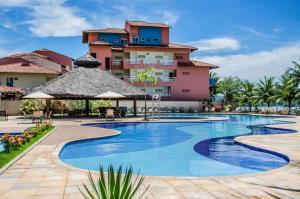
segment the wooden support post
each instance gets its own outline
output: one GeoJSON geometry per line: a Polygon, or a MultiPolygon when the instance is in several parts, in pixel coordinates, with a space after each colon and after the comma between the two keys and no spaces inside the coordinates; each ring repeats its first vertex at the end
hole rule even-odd
{"type": "Polygon", "coordinates": [[[90,100],[86,99],[85,104],[85,116],[89,116],[89,101],[90,100]]]}
{"type": "Polygon", "coordinates": [[[119,107],[119,99],[117,99],[116,102],[116,107],[119,107]]]}
{"type": "Polygon", "coordinates": [[[134,117],[138,116],[137,115],[137,102],[136,98],[134,98],[133,107],[134,117]]]}
{"type": "Polygon", "coordinates": [[[51,99],[46,99],[46,115],[48,116],[50,112],[51,106],[51,99]]]}

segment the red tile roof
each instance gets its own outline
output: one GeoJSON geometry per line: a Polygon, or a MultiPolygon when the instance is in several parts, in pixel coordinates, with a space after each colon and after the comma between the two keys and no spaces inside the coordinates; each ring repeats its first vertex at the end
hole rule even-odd
{"type": "Polygon", "coordinates": [[[220,67],[212,64],[211,64],[199,61],[194,60],[190,60],[190,62],[186,63],[178,63],[179,66],[187,66],[202,67],[209,67],[211,69],[218,68],[220,67]]]}
{"type": "Polygon", "coordinates": [[[112,44],[107,42],[101,41],[94,41],[96,42],[92,42],[89,44],[96,45],[100,45],[111,46],[112,44]]]}
{"type": "Polygon", "coordinates": [[[140,45],[130,45],[124,46],[125,48],[129,47],[130,48],[141,48],[139,47],[146,48],[165,48],[180,49],[188,49],[192,51],[198,50],[197,49],[197,48],[190,46],[178,44],[171,43],[167,46],[156,46],[140,45]]]}
{"type": "Polygon", "coordinates": [[[0,73],[28,73],[45,74],[59,74],[59,72],[58,71],[50,70],[50,69],[39,66],[26,60],[22,61],[24,62],[18,62],[7,64],[0,65],[0,73]],[[26,65],[23,64],[25,63],[26,65]]]}
{"type": "Polygon", "coordinates": [[[0,85],[0,93],[21,93],[21,91],[22,93],[21,88],[15,87],[11,87],[3,85],[0,85]]]}
{"type": "Polygon", "coordinates": [[[86,30],[83,32],[94,32],[99,33],[97,32],[102,33],[113,33],[124,34],[128,33],[123,29],[119,28],[103,28],[105,29],[100,29],[86,30]]]}
{"type": "Polygon", "coordinates": [[[42,49],[38,50],[32,52],[34,53],[37,54],[44,56],[45,56],[50,60],[61,65],[67,66],[71,66],[72,64],[72,58],[56,52],[54,51],[53,51],[46,49],[42,49]]]}
{"type": "Polygon", "coordinates": [[[141,21],[130,21],[128,20],[125,22],[132,26],[143,26],[154,27],[158,27],[169,28],[169,25],[161,23],[152,23],[141,21]]]}

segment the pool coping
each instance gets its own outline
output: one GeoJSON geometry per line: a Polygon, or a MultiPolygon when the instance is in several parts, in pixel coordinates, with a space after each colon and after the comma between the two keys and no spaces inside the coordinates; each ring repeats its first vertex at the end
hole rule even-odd
{"type": "Polygon", "coordinates": [[[26,154],[30,151],[36,146],[39,144],[55,131],[57,128],[58,127],[54,127],[53,129],[44,136],[34,143],[21,153],[1,168],[0,169],[0,175],[2,174],[8,169],[16,162],[26,154]]]}
{"type": "MultiPolygon", "coordinates": [[[[191,180],[204,179],[223,179],[235,177],[248,177],[260,175],[264,175],[280,171],[286,169],[290,167],[297,162],[293,156],[289,154],[285,154],[284,152],[280,152],[269,149],[264,147],[258,146],[254,143],[250,144],[245,140],[249,137],[264,136],[268,136],[285,135],[283,134],[275,134],[271,135],[244,135],[238,136],[233,140],[243,145],[247,145],[247,146],[272,152],[277,153],[281,155],[286,156],[289,160],[287,164],[281,167],[280,167],[266,171],[260,171],[253,173],[235,175],[221,176],[158,176],[144,175],[142,176],[160,179],[187,179],[191,180]]],[[[121,134],[123,132],[113,129],[106,129],[115,132],[117,131],[118,133],[114,135],[103,136],[84,139],[76,139],[67,141],[60,144],[52,154],[55,161],[60,164],[70,169],[79,171],[87,173],[89,172],[97,174],[100,172],[93,170],[89,170],[76,167],[70,165],[64,162],[60,159],[59,154],[66,144],[73,142],[76,142],[84,140],[107,138],[116,136],[121,134]]],[[[163,119],[158,121],[115,121],[113,122],[109,121],[84,123],[80,125],[87,126],[93,128],[87,124],[95,124],[99,123],[103,124],[122,123],[144,123],[146,122],[153,123],[183,122],[181,123],[193,122],[198,123],[220,121],[228,120],[228,118],[223,117],[219,120],[197,119],[201,121],[189,120],[190,119],[179,120],[173,120],[175,119],[167,120],[163,119]]],[[[292,121],[285,121],[285,119],[291,119],[295,117],[290,117],[281,115],[277,116],[274,117],[285,117],[275,121],[288,122],[288,123],[279,124],[267,124],[262,126],[268,128],[272,128],[292,130],[296,132],[291,134],[299,134],[300,132],[296,129],[280,127],[280,128],[273,126],[280,125],[287,125],[292,123],[297,123],[292,121]]],[[[273,115],[264,115],[258,115],[260,116],[275,116],[273,115]]],[[[250,115],[257,115],[259,114],[247,114],[250,115]]]]}

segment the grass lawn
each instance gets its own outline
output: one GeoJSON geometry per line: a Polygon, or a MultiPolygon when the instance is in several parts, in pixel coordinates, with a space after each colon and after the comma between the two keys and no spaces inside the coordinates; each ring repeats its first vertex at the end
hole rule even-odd
{"type": "Polygon", "coordinates": [[[41,138],[51,131],[54,127],[50,128],[45,130],[41,133],[35,137],[34,137],[27,143],[23,145],[16,150],[12,150],[10,153],[0,152],[0,168],[1,168],[8,163],[14,158],[17,156],[33,144],[41,138]]]}

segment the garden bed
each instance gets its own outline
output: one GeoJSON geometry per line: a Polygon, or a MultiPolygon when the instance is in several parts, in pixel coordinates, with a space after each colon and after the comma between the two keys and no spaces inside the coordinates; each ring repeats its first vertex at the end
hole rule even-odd
{"type": "Polygon", "coordinates": [[[30,139],[30,141],[26,141],[25,143],[21,145],[17,148],[9,151],[9,152],[4,151],[0,152],[0,168],[4,167],[4,166],[12,160],[23,152],[39,140],[46,135],[55,128],[53,127],[55,126],[51,126],[48,128],[44,129],[41,131],[35,136],[30,139]]]}

